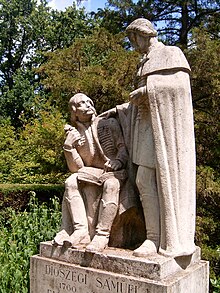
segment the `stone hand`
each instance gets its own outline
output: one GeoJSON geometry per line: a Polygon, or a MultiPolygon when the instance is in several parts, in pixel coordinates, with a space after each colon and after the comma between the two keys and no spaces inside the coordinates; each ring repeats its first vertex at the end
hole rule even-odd
{"type": "Polygon", "coordinates": [[[122,168],[122,163],[118,160],[110,160],[105,163],[105,168],[104,166],[105,171],[116,171],[122,168]]]}
{"type": "Polygon", "coordinates": [[[115,117],[117,112],[116,108],[115,108],[108,110],[99,115],[100,118],[106,118],[107,119],[111,117],[115,117]]]}
{"type": "Polygon", "coordinates": [[[68,130],[66,124],[65,128],[64,128],[67,134],[66,141],[65,139],[64,145],[67,146],[72,147],[78,145],[83,145],[81,144],[85,141],[84,140],[83,138],[75,127],[70,126],[68,130]]]}
{"type": "Polygon", "coordinates": [[[129,94],[129,96],[131,103],[136,104],[134,105],[139,105],[142,101],[143,96],[146,94],[146,87],[144,86],[145,87],[141,87],[133,91],[129,94]]]}

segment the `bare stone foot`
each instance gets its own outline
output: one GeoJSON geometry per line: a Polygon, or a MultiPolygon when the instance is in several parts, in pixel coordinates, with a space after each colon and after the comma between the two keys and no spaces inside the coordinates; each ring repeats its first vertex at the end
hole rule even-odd
{"type": "Polygon", "coordinates": [[[139,257],[146,257],[150,255],[155,254],[157,253],[157,249],[155,243],[153,241],[149,240],[145,240],[141,246],[134,250],[133,255],[139,257]]]}
{"type": "Polygon", "coordinates": [[[109,241],[109,237],[107,236],[99,235],[95,235],[91,243],[86,247],[86,251],[89,252],[102,252],[106,247],[109,241]]]}

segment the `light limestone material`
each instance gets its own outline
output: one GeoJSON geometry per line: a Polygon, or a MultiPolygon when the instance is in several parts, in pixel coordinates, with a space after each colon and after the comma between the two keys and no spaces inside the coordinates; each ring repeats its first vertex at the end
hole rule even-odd
{"type": "Polygon", "coordinates": [[[197,264],[201,261],[200,249],[197,246],[194,255],[180,257],[175,259],[171,257],[164,256],[157,254],[146,257],[137,257],[133,255],[133,251],[125,249],[117,249],[110,247],[106,248],[103,252],[92,254],[87,252],[83,249],[77,249],[67,248],[60,246],[55,247],[48,241],[40,244],[40,256],[43,257],[74,264],[84,267],[89,267],[95,269],[101,269],[105,271],[136,277],[141,277],[157,281],[162,280],[180,271],[184,271],[188,267],[197,264]]]}
{"type": "Polygon", "coordinates": [[[65,193],[63,198],[62,211],[62,224],[61,231],[57,233],[54,239],[54,245],[63,245],[75,247],[82,245],[86,245],[86,251],[102,251],[108,243],[111,229],[113,222],[118,211],[119,201],[119,192],[127,177],[125,168],[128,156],[119,124],[115,118],[104,119],[96,117],[96,112],[91,99],[82,93],[78,93],[69,100],[70,107],[73,126],[65,125],[66,139],[64,143],[64,152],[69,169],[73,174],[65,181],[65,193]]]}
{"type": "Polygon", "coordinates": [[[173,257],[192,254],[195,249],[194,241],[195,225],[195,145],[192,104],[188,62],[180,49],[173,46],[166,46],[156,40],[155,31],[149,21],[145,19],[137,19],[128,26],[126,30],[132,45],[138,52],[142,53],[143,57],[138,66],[136,82],[136,89],[130,93],[130,100],[132,105],[133,119],[131,123],[132,139],[133,143],[130,152],[133,162],[139,166],[136,179],[144,212],[146,228],[146,241],[133,253],[138,256],[147,256],[152,253],[158,252],[164,255],[173,257]]]}
{"type": "MultiPolygon", "coordinates": [[[[146,239],[142,245],[133,252],[135,256],[146,256],[157,253],[173,257],[192,254],[195,249],[194,239],[195,229],[195,144],[190,82],[189,76],[190,70],[187,60],[180,49],[174,46],[166,46],[156,40],[156,32],[149,21],[142,18],[132,22],[126,29],[129,38],[135,49],[143,55],[137,70],[136,89],[130,93],[130,103],[118,106],[106,116],[96,117],[92,101],[83,94],[77,94],[70,101],[71,115],[73,126],[66,125],[67,138],[64,144],[65,157],[70,171],[75,173],[67,179],[63,204],[63,230],[54,238],[57,244],[86,245],[95,234],[94,227],[96,227],[96,234],[91,245],[87,246],[87,250],[93,251],[103,250],[108,243],[109,234],[119,206],[119,191],[127,176],[132,180],[136,182],[144,214],[146,229],[146,239]],[[104,170],[108,174],[108,178],[102,174],[104,170]],[[128,167],[125,175],[125,168],[126,162],[128,167]],[[117,115],[121,125],[115,119],[117,115]],[[79,182],[87,183],[79,186],[79,182]],[[129,153],[129,159],[126,150],[126,146],[129,153]],[[132,166],[138,166],[137,171],[132,166]],[[135,165],[131,166],[130,159],[135,165]],[[82,99],[77,102],[73,99],[82,99]],[[112,114],[114,118],[109,118],[112,114]]],[[[128,193],[124,193],[124,198],[128,197],[128,193]]]]}
{"type": "MultiPolygon", "coordinates": [[[[179,271],[161,280],[151,280],[147,278],[130,276],[106,271],[102,269],[96,269],[88,267],[83,267],[75,264],[71,264],[64,262],[47,258],[40,256],[31,256],[30,293],[63,293],[67,292],[88,293],[110,293],[108,292],[117,293],[187,293],[208,293],[208,284],[207,280],[208,272],[208,266],[207,262],[202,261],[195,263],[185,270],[179,271]]],[[[155,267],[151,269],[153,271],[158,268],[155,267]]]]}

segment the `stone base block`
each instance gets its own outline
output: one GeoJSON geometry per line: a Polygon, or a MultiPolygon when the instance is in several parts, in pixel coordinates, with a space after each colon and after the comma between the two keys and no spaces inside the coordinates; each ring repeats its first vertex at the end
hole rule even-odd
{"type": "Polygon", "coordinates": [[[91,253],[85,252],[85,249],[75,249],[58,246],[53,246],[50,241],[40,243],[40,256],[69,263],[72,263],[84,267],[88,267],[121,274],[136,277],[141,277],[156,280],[161,280],[175,273],[184,269],[189,266],[197,263],[201,261],[200,248],[197,246],[195,253],[190,256],[184,256],[176,258],[166,257],[156,254],[147,258],[133,256],[133,251],[129,250],[114,248],[106,248],[103,253],[91,253]]]}
{"type": "Polygon", "coordinates": [[[175,266],[170,259],[164,260],[167,258],[157,260],[150,260],[134,258],[124,254],[129,252],[116,249],[100,255],[96,254],[90,255],[90,262],[85,261],[88,257],[84,251],[78,251],[71,249],[67,249],[66,254],[58,248],[53,248],[50,243],[41,243],[41,255],[31,257],[31,269],[30,274],[31,284],[30,293],[66,293],[70,292],[83,293],[208,293],[208,262],[202,261],[195,256],[193,261],[185,268],[175,266]],[[72,263],[73,259],[78,260],[78,263],[72,263]],[[63,259],[69,256],[69,262],[63,259]],[[143,275],[149,275],[149,277],[143,277],[143,275]],[[171,269],[169,274],[169,264],[171,269]],[[52,253],[52,257],[48,255],[52,253]],[[138,277],[138,272],[141,273],[138,277]]]}

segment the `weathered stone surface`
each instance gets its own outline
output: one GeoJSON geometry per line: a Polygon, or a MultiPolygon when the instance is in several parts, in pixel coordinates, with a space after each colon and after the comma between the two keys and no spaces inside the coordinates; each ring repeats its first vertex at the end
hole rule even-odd
{"type": "MultiPolygon", "coordinates": [[[[82,93],[77,93],[70,99],[69,104],[72,125],[65,125],[66,137],[63,148],[68,167],[73,174],[68,177],[65,182],[65,191],[62,204],[62,221],[61,228],[54,239],[54,244],[75,247],[82,244],[86,245],[88,251],[102,251],[109,243],[112,227],[117,225],[121,220],[120,215],[136,206],[136,199],[137,197],[128,178],[127,169],[128,155],[121,129],[121,128],[116,118],[105,118],[97,117],[95,108],[91,99],[82,93]]],[[[121,236],[115,239],[115,244],[120,247],[123,243],[123,237],[121,236]]],[[[122,225],[117,228],[120,230],[122,225]]]]}
{"type": "Polygon", "coordinates": [[[135,277],[109,272],[99,269],[89,268],[85,268],[78,265],[65,263],[65,262],[54,260],[39,256],[33,256],[31,259],[31,286],[30,293],[64,293],[68,292],[85,293],[157,293],[207,293],[208,291],[207,279],[208,275],[208,266],[207,262],[201,261],[192,265],[185,270],[176,273],[169,277],[165,278],[161,281],[156,281],[140,277],[135,277]]]}
{"type": "Polygon", "coordinates": [[[147,258],[133,256],[133,251],[120,249],[108,248],[102,253],[98,253],[94,254],[85,252],[85,249],[76,249],[66,248],[59,246],[54,246],[49,242],[43,242],[40,246],[40,256],[48,258],[78,265],[91,268],[105,270],[105,271],[117,273],[129,276],[140,277],[156,280],[161,280],[179,271],[183,271],[187,266],[199,263],[200,259],[200,249],[198,248],[192,257],[181,257],[176,259],[157,255],[150,256],[147,258]]]}
{"type": "Polygon", "coordinates": [[[130,155],[132,162],[138,166],[136,180],[144,213],[146,228],[146,241],[133,253],[137,256],[147,256],[153,252],[158,252],[164,255],[174,257],[193,254],[195,247],[194,241],[195,225],[195,145],[192,102],[190,80],[190,67],[182,51],[177,46],[167,46],[157,40],[157,34],[151,22],[144,18],[140,18],[133,21],[126,29],[128,37],[135,50],[142,54],[136,75],[135,89],[129,95],[133,113],[130,127],[132,135],[132,151],[130,155]]]}

